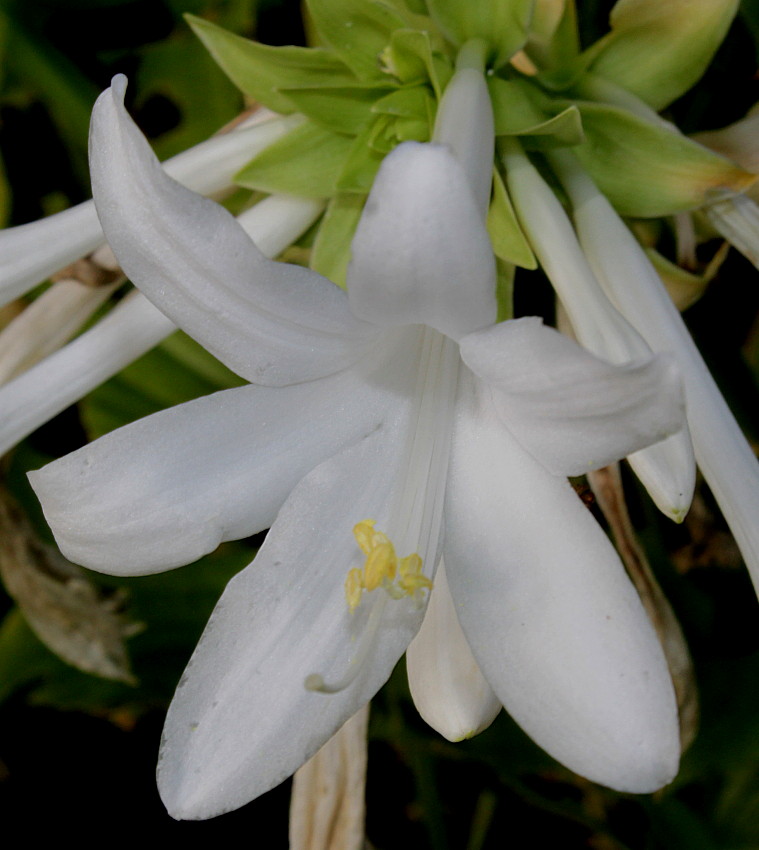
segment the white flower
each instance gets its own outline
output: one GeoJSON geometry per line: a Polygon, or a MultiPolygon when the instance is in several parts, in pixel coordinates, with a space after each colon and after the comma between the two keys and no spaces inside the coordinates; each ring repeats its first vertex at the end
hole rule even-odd
{"type": "MultiPolygon", "coordinates": [[[[194,560],[224,541],[272,527],[256,559],[229,583],[180,684],[166,722],[158,782],[169,812],[179,818],[205,818],[243,804],[289,776],[380,688],[420,627],[429,595],[446,594],[444,582],[429,587],[443,554],[451,603],[476,662],[495,696],[539,744],[574,771],[618,789],[646,793],[672,780],[680,754],[675,699],[665,660],[650,623],[609,541],[563,477],[600,466],[675,432],[682,422],[678,379],[667,357],[611,367],[532,318],[495,325],[494,262],[484,224],[484,202],[457,158],[443,145],[406,143],[385,158],[353,243],[348,295],[310,270],[267,261],[226,211],[167,178],[124,111],[119,89],[103,94],[93,116],[91,157],[96,201],[110,243],[127,274],[159,308],[253,385],[199,399],[121,429],[30,476],[61,548],[72,560],[115,575],[156,572],[194,560]]],[[[476,713],[493,712],[488,693],[476,713]]],[[[417,693],[438,686],[417,681],[417,693]]]]}
{"type": "Polygon", "coordinates": [[[678,362],[685,382],[687,417],[698,464],[740,548],[755,587],[759,592],[759,532],[756,525],[759,514],[759,462],[741,431],[655,269],[639,244],[607,200],[570,155],[555,160],[560,178],[571,200],[576,228],[585,253],[606,293],[620,311],[647,341],[653,350],[671,352],[678,362]]]}

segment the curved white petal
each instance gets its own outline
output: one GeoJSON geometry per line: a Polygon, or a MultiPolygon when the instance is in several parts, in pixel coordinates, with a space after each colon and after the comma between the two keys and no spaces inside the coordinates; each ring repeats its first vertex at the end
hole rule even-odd
{"type": "MultiPolygon", "coordinates": [[[[524,154],[514,151],[505,156],[508,184],[520,221],[540,262],[566,309],[578,340],[593,353],[614,363],[623,363],[648,357],[650,349],[638,331],[617,311],[604,292],[589,265],[566,213],[558,199],[524,154]]],[[[664,443],[637,452],[628,460],[659,508],[676,521],[681,521],[690,506],[695,485],[695,465],[688,431],[684,428],[664,443]]],[[[621,271],[624,264],[621,258],[615,258],[613,272],[621,271]]],[[[608,242],[608,250],[615,251],[614,242],[608,242]]],[[[631,279],[628,285],[634,287],[638,284],[631,279]]]]}
{"type": "Polygon", "coordinates": [[[371,698],[388,677],[418,627],[424,612],[408,599],[388,600],[368,655],[353,682],[335,695],[306,690],[304,680],[315,673],[337,680],[348,670],[361,643],[371,605],[364,603],[351,615],[342,586],[348,570],[364,561],[351,530],[356,522],[371,516],[380,528],[388,518],[395,480],[400,473],[399,446],[402,442],[397,419],[318,467],[299,484],[282,509],[255,561],[230,582],[216,609],[178,687],[166,721],[158,771],[159,791],[172,817],[183,819],[203,819],[236,808],[281,782],[310,757],[352,715],[371,698]]]}
{"type": "Polygon", "coordinates": [[[539,318],[530,317],[503,323],[465,337],[460,343],[462,360],[492,388],[495,407],[502,421],[525,448],[551,472],[557,475],[579,475],[608,464],[668,436],[683,426],[684,402],[679,373],[672,358],[662,355],[619,366],[612,365],[596,357],[553,329],[543,326],[539,318]]]}
{"type": "MultiPolygon", "coordinates": [[[[190,562],[215,549],[222,541],[248,536],[270,526],[291,490],[305,474],[346,445],[377,429],[407,397],[407,379],[400,370],[386,370],[387,355],[380,353],[354,368],[318,381],[280,388],[249,386],[217,393],[152,415],[121,428],[29,475],[61,550],[70,560],[99,571],[125,575],[157,572],[190,562]]],[[[392,354],[395,359],[411,357],[408,346],[400,345],[392,354]]]]}
{"type": "MultiPolygon", "coordinates": [[[[42,424],[151,349],[177,328],[138,291],[129,296],[105,318],[75,341],[18,377],[9,388],[0,388],[0,408],[6,412],[0,422],[0,455],[42,424]]],[[[279,253],[313,223],[320,210],[320,205],[312,200],[272,195],[241,215],[240,224],[253,239],[261,239],[264,252],[272,256],[279,253]]],[[[24,312],[38,310],[37,305],[47,300],[47,292],[24,312]]],[[[44,340],[46,349],[55,343],[56,338],[44,340]]]]}
{"type": "Polygon", "coordinates": [[[128,296],[102,320],[75,340],[0,388],[0,409],[4,412],[0,424],[0,455],[6,451],[42,424],[63,410],[157,344],[177,328],[170,321],[138,292],[128,296]]]}
{"type": "Polygon", "coordinates": [[[434,585],[422,626],[407,650],[406,661],[410,691],[416,707],[423,719],[433,728],[450,741],[460,741],[474,736],[489,726],[501,710],[501,704],[488,684],[474,658],[458,621],[449,589],[444,565],[441,560],[436,573],[434,585]]]}
{"type": "MultiPolygon", "coordinates": [[[[51,274],[96,249],[105,239],[93,201],[86,201],[72,208],[37,221],[0,231],[0,306],[25,292],[51,274]]],[[[212,138],[166,161],[163,166],[168,174],[192,190],[205,194],[216,192],[232,184],[233,175],[254,156],[289,130],[297,119],[292,116],[285,118],[279,117],[212,138]]]]}
{"type": "Polygon", "coordinates": [[[322,377],[354,363],[373,336],[372,329],[352,316],[345,295],[338,287],[306,268],[268,261],[224,208],[183,188],[164,173],[145,140],[123,108],[124,77],[116,77],[112,87],[101,95],[93,110],[90,140],[90,161],[95,202],[109,242],[126,274],[163,312],[233,370],[254,383],[281,385],[322,377]]]}
{"type": "Polygon", "coordinates": [[[670,351],[675,355],[682,371],[686,392],[687,413],[698,463],[739,545],[755,586],[759,590],[759,463],[709,372],[680,315],[667,293],[656,271],[637,242],[607,200],[601,195],[588,177],[573,169],[561,173],[573,203],[576,226],[585,251],[606,291],[617,307],[640,332],[655,351],[670,351]]]}
{"type": "Polygon", "coordinates": [[[446,535],[444,555],[457,614],[475,656],[495,693],[522,728],[551,755],[578,774],[618,790],[645,794],[661,787],[674,778],[680,754],[676,699],[664,655],[643,607],[610,543],[567,482],[550,475],[508,435],[489,403],[486,389],[466,381],[454,437],[446,507],[446,535]]]}
{"type": "Polygon", "coordinates": [[[466,333],[492,324],[496,317],[494,256],[482,215],[474,198],[467,176],[453,154],[445,146],[408,142],[398,146],[383,162],[372,188],[352,243],[352,259],[348,269],[348,290],[351,307],[356,316],[379,325],[419,323],[428,325],[455,339],[466,333]]]}

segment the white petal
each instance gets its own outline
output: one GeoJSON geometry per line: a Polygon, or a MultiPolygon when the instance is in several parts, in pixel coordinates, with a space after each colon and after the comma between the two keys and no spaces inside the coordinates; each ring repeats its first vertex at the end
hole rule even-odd
{"type": "Polygon", "coordinates": [[[573,200],[576,225],[585,250],[609,296],[632,324],[642,333],[654,351],[672,351],[680,366],[685,384],[688,419],[698,463],[739,545],[755,586],[759,590],[759,464],[709,372],[680,315],[668,295],[656,271],[630,232],[608,202],[588,179],[575,174],[565,184],[573,200]]]}
{"type": "Polygon", "coordinates": [[[0,383],[4,383],[65,344],[109,297],[123,281],[108,285],[91,286],[74,279],[64,279],[58,281],[32,303],[0,332],[0,383]]]}
{"type": "MultiPolygon", "coordinates": [[[[221,541],[245,537],[270,526],[291,490],[306,473],[345,446],[378,428],[398,404],[397,396],[404,397],[405,377],[392,382],[383,367],[388,358],[379,356],[358,367],[318,381],[281,388],[251,386],[221,392],[154,414],[113,432],[29,476],[62,552],[72,561],[110,574],[140,574],[156,572],[190,562],[215,549],[221,541]]],[[[399,345],[395,358],[408,356],[408,349],[399,345]]]]}
{"type": "MultiPolygon", "coordinates": [[[[572,326],[581,344],[597,355],[614,363],[623,363],[648,357],[650,350],[644,339],[617,311],[604,292],[589,265],[566,213],[551,189],[523,154],[511,153],[506,158],[508,183],[521,223],[542,266],[555,288],[569,316],[572,326]]],[[[695,485],[695,466],[688,431],[684,429],[654,450],[644,449],[629,460],[659,508],[675,520],[680,521],[689,508],[695,485]]],[[[623,264],[616,259],[615,270],[623,264]]]]}
{"type": "Polygon", "coordinates": [[[489,726],[501,710],[501,704],[488,684],[474,658],[458,621],[449,589],[443,561],[439,564],[422,627],[408,648],[406,658],[409,686],[416,708],[425,721],[448,740],[457,741],[472,737],[489,726]]]}
{"type": "Polygon", "coordinates": [[[335,680],[346,672],[360,644],[368,612],[365,602],[351,615],[342,588],[348,570],[364,561],[351,530],[356,521],[375,517],[379,526],[387,519],[394,481],[400,471],[398,445],[404,441],[391,424],[321,465],[301,482],[283,508],[256,560],[230,582],[215,611],[178,688],[167,717],[158,771],[159,790],[171,816],[193,820],[210,817],[244,804],[282,781],[308,759],[347,719],[363,706],[386,680],[417,628],[423,612],[407,599],[388,601],[369,656],[351,686],[332,695],[305,690],[304,679],[317,672],[335,680]]]}
{"type": "MultiPolygon", "coordinates": [[[[37,221],[0,231],[0,306],[24,293],[51,274],[96,249],[105,239],[93,201],[87,201],[72,208],[37,221]]],[[[166,161],[163,166],[169,174],[184,185],[199,193],[210,194],[231,185],[233,175],[255,155],[289,130],[293,124],[293,117],[274,119],[252,127],[217,136],[166,161]]]]}
{"type": "MultiPolygon", "coordinates": [[[[20,376],[7,388],[0,389],[0,408],[6,412],[0,423],[0,455],[41,425],[151,349],[177,328],[140,293],[133,293],[94,327],[65,348],[20,376]]],[[[241,224],[252,238],[261,238],[266,251],[275,256],[308,228],[320,211],[320,206],[312,200],[273,195],[263,200],[241,216],[241,224]]],[[[26,309],[36,311],[38,303],[47,298],[47,293],[26,309]]],[[[44,344],[47,349],[56,339],[46,339],[44,344]]]]}
{"type": "Polygon", "coordinates": [[[352,258],[348,271],[349,300],[354,313],[361,318],[382,325],[418,323],[429,325],[456,339],[466,333],[492,324],[496,317],[494,256],[484,222],[465,173],[452,153],[445,146],[408,142],[400,145],[385,158],[373,185],[352,244],[352,258]]]}
{"type": "Polygon", "coordinates": [[[613,547],[566,481],[551,476],[510,438],[486,399],[469,384],[464,396],[455,434],[446,506],[445,558],[451,591],[462,628],[489,683],[512,716],[539,745],[566,766],[585,777],[620,791],[648,793],[668,783],[676,773],[679,754],[679,735],[675,695],[664,656],[653,629],[613,547]]]}
{"type": "Polygon", "coordinates": [[[158,343],[177,328],[142,296],[136,292],[126,298],[106,317],[71,343],[0,388],[0,408],[4,412],[0,424],[0,455],[46,421],[56,415],[158,343]]]}
{"type": "Polygon", "coordinates": [[[72,208],[37,221],[0,231],[0,306],[21,295],[54,272],[96,249],[104,240],[98,217],[92,201],[88,201],[72,208]]]}
{"type": "Polygon", "coordinates": [[[94,196],[106,235],[126,274],[163,312],[233,370],[254,383],[281,385],[325,376],[355,362],[371,337],[371,329],[351,316],[346,296],[338,287],[306,268],[268,261],[224,208],[187,190],[167,177],[123,106],[124,78],[116,77],[112,88],[101,94],[93,110],[90,143],[90,160],[94,196]]]}
{"type": "Polygon", "coordinates": [[[463,338],[460,344],[463,361],[492,388],[495,407],[502,421],[525,448],[551,472],[557,475],[578,475],[605,465],[664,438],[682,427],[684,404],[679,373],[671,358],[663,355],[623,366],[614,366],[592,355],[558,332],[542,325],[540,318],[526,318],[501,324],[463,338]]]}
{"type": "Polygon", "coordinates": [[[493,112],[487,85],[483,74],[471,68],[463,68],[456,71],[446,87],[437,112],[433,141],[449,146],[468,177],[475,198],[484,218],[489,204],[492,179],[495,135],[493,112]]]}

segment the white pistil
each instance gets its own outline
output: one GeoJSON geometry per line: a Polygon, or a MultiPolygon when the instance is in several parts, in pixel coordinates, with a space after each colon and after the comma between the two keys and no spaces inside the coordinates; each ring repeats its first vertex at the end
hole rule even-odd
{"type": "MultiPolygon", "coordinates": [[[[409,426],[409,431],[399,468],[402,476],[390,509],[386,529],[396,551],[419,554],[424,572],[418,575],[431,581],[439,560],[443,504],[447,474],[460,358],[457,344],[434,329],[424,327],[420,332],[420,354],[414,393],[416,402],[409,426]]],[[[348,687],[360,673],[378,637],[386,604],[397,595],[388,590],[376,595],[357,649],[344,675],[338,681],[328,682],[318,673],[310,674],[305,681],[305,688],[325,693],[336,693],[348,687]]],[[[399,597],[416,596],[403,592],[399,597]]],[[[361,550],[357,544],[357,556],[361,550]]]]}

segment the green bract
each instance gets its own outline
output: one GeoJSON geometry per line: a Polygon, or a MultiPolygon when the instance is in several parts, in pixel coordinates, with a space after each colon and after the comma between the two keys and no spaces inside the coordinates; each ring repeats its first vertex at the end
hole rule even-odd
{"type": "MultiPolygon", "coordinates": [[[[717,191],[743,191],[755,176],[683,135],[656,114],[700,78],[736,13],[737,0],[677,0],[668,4],[647,0],[620,0],[611,12],[609,33],[581,53],[574,1],[566,0],[306,0],[317,47],[270,47],[235,36],[202,19],[189,18],[192,27],[226,73],[244,93],[275,112],[302,115],[304,122],[255,157],[237,176],[238,182],[252,190],[327,199],[326,211],[317,227],[310,260],[315,269],[344,286],[350,243],[369,191],[385,156],[401,143],[435,141],[436,113],[454,69],[485,63],[497,137],[516,139],[537,157],[557,148],[570,148],[620,214],[638,217],[658,217],[700,207],[717,191]]],[[[488,228],[504,282],[499,291],[506,299],[513,264],[533,269],[537,263],[509,198],[502,161],[495,164],[488,228]]]]}

